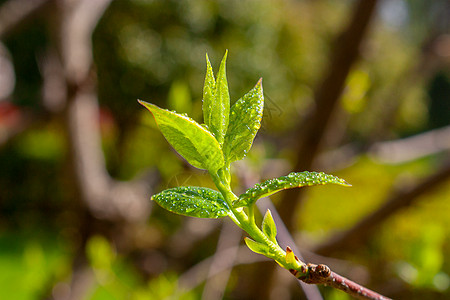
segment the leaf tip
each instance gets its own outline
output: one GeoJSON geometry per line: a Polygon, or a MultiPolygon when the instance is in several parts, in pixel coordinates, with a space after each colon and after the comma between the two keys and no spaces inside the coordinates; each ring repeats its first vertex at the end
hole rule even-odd
{"type": "Polygon", "coordinates": [[[341,184],[346,187],[352,187],[352,184],[348,183],[346,180],[342,179],[340,179],[341,184]]]}
{"type": "Polygon", "coordinates": [[[225,53],[222,59],[222,64],[226,65],[225,64],[227,59],[228,53],[228,48],[227,50],[226,48],[225,53]]]}
{"type": "Polygon", "coordinates": [[[146,108],[151,111],[151,107],[154,106],[154,105],[148,102],[138,99],[139,100],[137,100],[139,104],[140,104],[146,108]]]}
{"type": "Polygon", "coordinates": [[[206,53],[206,58],[207,66],[210,67],[211,65],[209,58],[208,53],[206,53]]]}

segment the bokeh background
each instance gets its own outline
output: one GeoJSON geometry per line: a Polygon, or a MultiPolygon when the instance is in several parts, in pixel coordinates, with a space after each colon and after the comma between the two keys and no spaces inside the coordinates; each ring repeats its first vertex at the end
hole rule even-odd
{"type": "MultiPolygon", "coordinates": [[[[306,261],[326,264],[337,272],[395,299],[450,299],[450,291],[450,37],[450,5],[449,1],[391,0],[344,1],[270,0],[52,0],[1,0],[0,11],[0,299],[308,299],[303,290],[289,273],[242,246],[243,234],[228,220],[203,220],[173,215],[149,201],[150,195],[169,187],[181,185],[213,186],[206,173],[190,166],[173,151],[157,129],[151,115],[135,101],[140,99],[188,114],[201,123],[202,92],[207,52],[216,71],[225,49],[229,50],[227,72],[232,102],[247,92],[262,76],[265,98],[263,125],[247,158],[235,165],[233,183],[238,193],[262,180],[301,170],[325,171],[346,179],[353,187],[324,186],[279,193],[271,199],[290,232],[279,232],[280,241],[291,237],[306,261]]],[[[346,294],[324,287],[318,287],[323,299],[350,299],[346,294]]],[[[266,199],[261,204],[262,211],[270,202],[266,199]]]]}

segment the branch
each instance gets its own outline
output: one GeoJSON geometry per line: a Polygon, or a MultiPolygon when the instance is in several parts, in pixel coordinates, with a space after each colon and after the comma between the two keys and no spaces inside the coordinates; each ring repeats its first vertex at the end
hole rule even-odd
{"type": "MultiPolygon", "coordinates": [[[[330,270],[329,267],[323,264],[316,265],[316,264],[309,263],[304,265],[307,269],[297,270],[288,270],[299,280],[307,298],[308,299],[323,299],[315,285],[323,284],[343,291],[350,295],[360,299],[374,299],[381,300],[390,298],[385,297],[330,270]],[[306,272],[307,276],[302,278],[306,272]]],[[[260,212],[264,215],[267,209],[270,209],[277,228],[277,239],[281,245],[292,245],[296,254],[295,259],[300,262],[304,262],[305,260],[298,249],[296,248],[294,240],[270,199],[266,197],[258,200],[257,205],[260,212]]],[[[258,175],[251,172],[249,167],[241,167],[238,175],[240,179],[246,186],[250,186],[255,182],[259,181],[258,175]]],[[[286,246],[286,253],[293,252],[290,246],[286,246]]]]}
{"type": "MultiPolygon", "coordinates": [[[[350,295],[360,299],[375,299],[379,300],[390,299],[366,288],[336,273],[331,271],[329,267],[323,264],[318,265],[309,263],[303,273],[308,273],[308,277],[304,278],[299,278],[300,281],[309,284],[321,284],[335,288],[343,291],[350,295]]],[[[259,201],[264,203],[262,206],[266,207],[270,206],[273,216],[276,221],[277,227],[279,229],[280,241],[285,240],[290,240],[293,246],[294,244],[293,240],[279,216],[270,200],[264,201],[266,199],[260,199],[259,201]]],[[[307,296],[315,293],[314,289],[306,287],[303,288],[307,296]]],[[[289,270],[294,276],[299,275],[297,270],[289,270]]],[[[319,294],[307,299],[322,299],[317,297],[317,296],[321,297],[319,292],[319,294]]],[[[286,252],[292,252],[292,249],[288,245],[286,252]]],[[[299,253],[300,260],[304,260],[299,253]]],[[[295,259],[299,260],[297,255],[295,259]]]]}
{"type": "MultiPolygon", "coordinates": [[[[322,264],[318,265],[312,264],[308,264],[307,267],[308,277],[304,279],[299,279],[309,284],[321,284],[335,288],[341,290],[350,295],[358,299],[385,300],[391,299],[384,296],[366,288],[336,273],[330,270],[328,266],[322,264]]],[[[296,275],[294,270],[293,275],[296,275]]]]}
{"type": "MultiPolygon", "coordinates": [[[[266,257],[259,255],[255,256],[254,253],[249,253],[247,246],[235,246],[218,251],[215,255],[202,261],[184,273],[179,279],[179,288],[178,292],[188,291],[193,289],[209,278],[225,271],[229,271],[234,266],[245,264],[252,264],[256,262],[268,261],[266,257]],[[237,260],[230,264],[226,263],[217,265],[215,268],[211,268],[213,261],[218,260],[228,261],[230,255],[236,255],[237,252],[237,260]]],[[[299,279],[299,282],[307,284],[305,286],[314,285],[324,285],[341,290],[354,297],[360,299],[388,300],[389,298],[379,294],[356,283],[330,270],[328,266],[322,264],[318,265],[314,264],[307,264],[309,277],[304,279],[299,279]]],[[[307,299],[319,299],[313,297],[307,299]]]]}
{"type": "Polygon", "coordinates": [[[372,230],[382,222],[400,210],[410,205],[420,196],[428,192],[449,179],[450,177],[450,163],[447,163],[438,171],[428,177],[418,184],[411,188],[394,192],[392,196],[377,210],[357,223],[354,227],[340,234],[335,235],[324,243],[316,247],[313,251],[322,255],[328,255],[337,250],[347,249],[355,245],[355,243],[360,242],[368,237],[372,230]]]}

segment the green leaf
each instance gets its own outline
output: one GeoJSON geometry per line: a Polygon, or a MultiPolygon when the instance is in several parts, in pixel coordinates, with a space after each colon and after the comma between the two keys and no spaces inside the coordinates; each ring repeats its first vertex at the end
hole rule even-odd
{"type": "Polygon", "coordinates": [[[220,146],[211,133],[199,124],[187,116],[175,113],[146,102],[139,100],[139,103],[146,107],[153,115],[159,128],[166,139],[178,153],[186,159],[193,166],[200,169],[205,169],[214,172],[221,168],[224,164],[223,154],[220,146]]]}
{"type": "Polygon", "coordinates": [[[244,240],[249,249],[256,253],[261,254],[266,256],[271,257],[271,251],[269,247],[265,245],[255,241],[247,237],[245,237],[244,240]]]}
{"type": "Polygon", "coordinates": [[[228,215],[231,210],[219,192],[208,188],[198,187],[178,187],[165,190],[160,193],[153,195],[151,199],[158,203],[162,207],[171,212],[187,216],[201,218],[220,218],[228,215]]]}
{"type": "Polygon", "coordinates": [[[203,109],[204,123],[209,127],[210,127],[211,113],[213,103],[215,98],[214,97],[215,87],[216,85],[213,72],[212,67],[207,54],[206,53],[207,68],[204,85],[203,92],[203,109]]]}
{"type": "Polygon", "coordinates": [[[346,186],[350,186],[346,181],[335,176],[322,173],[304,171],[299,173],[290,173],[289,175],[265,181],[265,182],[255,185],[255,187],[248,189],[245,193],[241,194],[237,200],[233,204],[234,207],[240,207],[251,206],[260,198],[269,196],[281,190],[299,187],[330,184],[336,184],[346,186]]]}
{"type": "Polygon", "coordinates": [[[227,50],[221,62],[215,85],[214,95],[214,99],[211,104],[210,118],[209,123],[210,124],[206,123],[215,137],[221,146],[228,127],[229,120],[230,106],[230,99],[227,80],[226,77],[226,60],[228,51],[227,50]]]}
{"type": "Polygon", "coordinates": [[[250,149],[254,139],[260,127],[264,104],[262,85],[262,80],[261,78],[252,90],[251,90],[235,103],[231,109],[229,124],[229,126],[226,134],[223,148],[226,161],[231,162],[242,159],[250,149]]]}
{"type": "Polygon", "coordinates": [[[276,244],[277,244],[276,237],[277,233],[277,229],[271,213],[269,209],[268,209],[263,219],[262,226],[262,230],[263,232],[270,240],[276,244]]]}

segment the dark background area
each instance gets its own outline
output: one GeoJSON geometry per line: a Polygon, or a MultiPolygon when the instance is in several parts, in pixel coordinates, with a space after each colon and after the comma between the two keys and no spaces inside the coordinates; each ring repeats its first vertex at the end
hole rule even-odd
{"type": "MultiPolygon", "coordinates": [[[[352,188],[329,186],[291,190],[270,197],[307,262],[325,263],[335,271],[394,299],[448,299],[450,295],[450,121],[450,5],[448,1],[390,0],[379,1],[183,0],[95,0],[10,0],[0,2],[0,299],[171,299],[306,299],[301,287],[289,273],[245,248],[241,231],[228,220],[202,220],[174,215],[151,203],[150,196],[166,188],[180,185],[213,186],[206,173],[190,166],[173,151],[158,130],[150,114],[136,102],[141,99],[190,116],[202,122],[202,93],[207,53],[216,71],[224,52],[228,49],[227,75],[232,103],[241,97],[262,77],[265,97],[263,125],[248,156],[234,166],[233,184],[238,193],[262,180],[304,170],[328,172],[351,182],[352,188]]],[[[324,299],[350,299],[346,294],[324,287],[318,287],[324,299]]]]}

